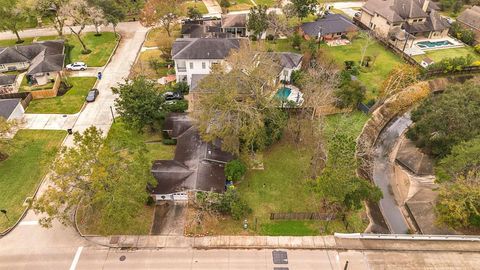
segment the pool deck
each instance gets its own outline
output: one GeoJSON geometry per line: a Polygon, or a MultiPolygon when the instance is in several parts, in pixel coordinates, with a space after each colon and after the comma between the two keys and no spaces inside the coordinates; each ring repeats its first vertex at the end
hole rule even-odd
{"type": "Polygon", "coordinates": [[[411,56],[422,55],[427,51],[428,51],[457,48],[464,47],[465,45],[460,41],[456,39],[449,36],[445,37],[436,39],[430,39],[426,38],[415,40],[414,45],[410,48],[408,48],[404,51],[411,56]],[[446,46],[427,48],[422,48],[416,45],[418,43],[427,41],[432,42],[445,41],[445,40],[450,42],[453,45],[446,46]]]}

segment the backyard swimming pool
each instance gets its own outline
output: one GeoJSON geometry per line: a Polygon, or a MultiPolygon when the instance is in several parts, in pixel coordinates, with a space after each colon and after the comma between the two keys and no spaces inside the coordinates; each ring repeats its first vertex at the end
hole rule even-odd
{"type": "Polygon", "coordinates": [[[291,88],[285,87],[283,87],[279,89],[276,94],[276,97],[281,100],[287,100],[291,93],[291,88]]]}
{"type": "Polygon", "coordinates": [[[446,47],[454,45],[453,43],[447,40],[442,40],[440,41],[421,41],[416,43],[417,46],[423,49],[430,49],[435,48],[446,47]]]}

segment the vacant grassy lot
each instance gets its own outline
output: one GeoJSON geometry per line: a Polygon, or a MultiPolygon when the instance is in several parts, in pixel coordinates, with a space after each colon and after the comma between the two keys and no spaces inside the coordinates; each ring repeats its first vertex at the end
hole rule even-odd
{"type": "Polygon", "coordinates": [[[473,48],[469,46],[464,46],[466,47],[448,49],[444,49],[431,51],[427,51],[425,55],[422,55],[414,56],[414,58],[417,62],[421,62],[423,58],[428,57],[437,62],[441,61],[442,59],[447,58],[462,57],[460,56],[467,57],[465,56],[470,55],[474,58],[474,62],[476,61],[480,61],[480,54],[476,53],[473,48]]]}
{"type": "Polygon", "coordinates": [[[72,85],[72,88],[67,91],[63,96],[59,96],[51,98],[32,100],[28,108],[27,109],[27,113],[52,114],[54,113],[59,114],[73,114],[79,112],[83,105],[85,101],[86,96],[91,88],[92,89],[96,81],[96,77],[72,77],[68,79],[68,83],[72,85]]]}
{"type": "MultiPolygon", "coordinates": [[[[116,121],[111,128],[106,139],[105,143],[119,149],[129,148],[132,151],[138,151],[141,144],[145,142],[147,145],[149,164],[155,160],[160,159],[170,159],[174,156],[175,146],[162,144],[161,141],[162,137],[160,132],[151,133],[147,131],[142,134],[127,128],[127,127],[121,118],[117,118],[116,121]]],[[[123,231],[100,231],[96,222],[98,219],[94,216],[83,217],[83,211],[80,211],[78,216],[79,218],[81,229],[84,233],[91,234],[111,235],[116,234],[136,235],[149,234],[152,225],[154,206],[145,206],[137,215],[134,225],[130,227],[125,227],[123,231]]]]}
{"type": "MultiPolygon", "coordinates": [[[[65,64],[79,61],[84,62],[89,66],[94,67],[100,67],[106,64],[118,41],[118,37],[112,32],[104,32],[99,36],[95,36],[95,33],[89,32],[82,35],[85,44],[92,52],[88,54],[82,54],[82,47],[76,36],[72,35],[65,35],[66,45],[66,53],[65,64]]],[[[54,40],[60,38],[57,36],[48,36],[46,37],[39,37],[37,41],[50,40],[54,40]]]]}
{"type": "Polygon", "coordinates": [[[38,185],[47,172],[50,165],[54,159],[61,143],[67,132],[61,131],[31,130],[20,130],[13,139],[13,144],[8,150],[10,157],[0,163],[0,203],[1,209],[6,209],[10,221],[7,220],[4,215],[0,215],[0,231],[3,231],[15,223],[25,209],[24,202],[27,197],[32,196],[38,185]]]}
{"type": "MultiPolygon", "coordinates": [[[[243,220],[234,220],[228,217],[212,218],[207,215],[201,227],[186,229],[190,233],[214,234],[267,235],[313,235],[330,234],[334,232],[363,232],[366,226],[367,219],[363,210],[347,215],[348,229],[341,220],[325,221],[295,221],[291,220],[279,221],[273,221],[269,219],[270,213],[279,212],[321,212],[321,196],[311,189],[310,183],[307,179],[310,173],[310,165],[313,147],[301,144],[296,145],[286,135],[282,140],[263,153],[264,170],[249,170],[244,180],[236,184],[239,193],[252,209],[252,214],[247,218],[249,226],[248,230],[242,230],[243,220]]],[[[329,116],[325,119],[325,138],[327,142],[326,149],[336,146],[328,144],[333,131],[348,133],[349,138],[356,138],[368,117],[360,113],[353,113],[329,116]]],[[[354,152],[346,153],[344,158],[354,160],[354,152]]],[[[352,165],[352,177],[355,173],[355,167],[352,165]]]]}
{"type": "MultiPolygon", "coordinates": [[[[163,38],[167,37],[167,33],[163,28],[159,27],[155,28],[154,28],[150,31],[149,31],[145,41],[144,44],[145,47],[157,47],[158,45],[158,40],[165,39],[163,38]]],[[[181,27],[180,25],[176,25],[171,34],[172,36],[176,38],[180,37],[181,32],[181,27]]]]}
{"type": "MultiPolygon", "coordinates": [[[[367,48],[366,56],[374,57],[376,59],[369,68],[362,68],[358,79],[367,87],[366,100],[377,98],[378,94],[378,90],[385,77],[395,66],[403,63],[403,61],[395,54],[378,43],[375,43],[367,48]]],[[[359,64],[362,55],[361,50],[364,40],[359,38],[355,38],[350,45],[331,47],[325,45],[321,45],[327,55],[331,57],[343,68],[345,61],[354,61],[359,64]]]]}
{"type": "MultiPolygon", "coordinates": [[[[140,53],[140,55],[132,70],[132,74],[140,74],[147,77],[147,78],[155,80],[169,74],[169,70],[168,67],[159,67],[155,70],[150,62],[151,61],[158,61],[165,64],[165,59],[163,58],[160,50],[155,49],[153,50],[148,50],[140,53]]],[[[171,65],[170,71],[173,75],[174,70],[173,63],[171,65]]]]}
{"type": "Polygon", "coordinates": [[[207,14],[208,12],[208,11],[205,5],[202,1],[194,2],[196,1],[187,1],[182,4],[181,7],[182,14],[186,17],[188,13],[188,9],[191,7],[195,8],[202,14],[207,14]]]}

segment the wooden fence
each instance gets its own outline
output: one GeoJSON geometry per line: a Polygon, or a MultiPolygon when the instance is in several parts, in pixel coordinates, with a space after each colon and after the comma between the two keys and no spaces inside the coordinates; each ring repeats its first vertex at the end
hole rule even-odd
{"type": "Polygon", "coordinates": [[[33,99],[40,99],[45,98],[56,97],[58,93],[58,90],[60,86],[61,80],[61,76],[58,72],[55,78],[55,82],[52,88],[51,89],[41,90],[36,90],[31,92],[33,97],[33,99]]]}
{"type": "Polygon", "coordinates": [[[33,98],[32,94],[29,92],[21,92],[17,93],[12,93],[4,94],[0,94],[0,99],[11,99],[18,98],[22,99],[21,103],[23,108],[26,109],[33,98]]]}
{"type": "Polygon", "coordinates": [[[331,213],[324,213],[304,212],[291,212],[287,213],[271,213],[270,216],[270,220],[330,220],[335,219],[336,215],[331,213]]]}

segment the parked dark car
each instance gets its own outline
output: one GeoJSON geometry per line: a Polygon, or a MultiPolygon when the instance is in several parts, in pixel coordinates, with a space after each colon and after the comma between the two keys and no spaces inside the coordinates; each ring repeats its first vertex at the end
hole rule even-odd
{"type": "Polygon", "coordinates": [[[183,99],[183,95],[181,93],[177,92],[165,92],[163,95],[166,101],[175,100],[181,100],[183,99]]]}
{"type": "Polygon", "coordinates": [[[96,100],[96,98],[99,94],[99,90],[97,89],[91,89],[88,93],[87,98],[86,96],[86,101],[88,102],[92,102],[96,100]]]}

